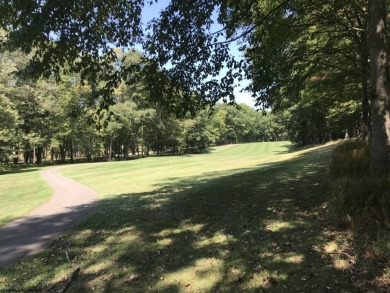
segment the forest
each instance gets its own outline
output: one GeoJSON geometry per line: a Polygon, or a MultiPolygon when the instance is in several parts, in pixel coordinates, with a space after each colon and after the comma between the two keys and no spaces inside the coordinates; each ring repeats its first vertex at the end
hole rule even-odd
{"type": "MultiPolygon", "coordinates": [[[[257,111],[244,104],[237,106],[220,104],[211,109],[200,109],[194,114],[187,113],[180,119],[165,107],[148,99],[149,93],[147,87],[140,82],[134,85],[121,84],[115,91],[112,98],[116,102],[105,109],[100,108],[99,96],[94,95],[94,88],[100,85],[81,84],[79,75],[63,74],[59,83],[52,78],[33,80],[20,78],[14,72],[20,67],[26,65],[29,57],[22,53],[4,53],[0,55],[1,68],[6,69],[1,72],[0,82],[1,100],[0,107],[1,117],[0,155],[3,163],[22,160],[26,163],[63,162],[127,159],[141,156],[197,153],[212,145],[251,142],[287,140],[287,134],[280,117],[265,111],[257,111]]],[[[130,60],[135,63],[141,63],[141,53],[131,51],[127,53],[130,60]]]]}

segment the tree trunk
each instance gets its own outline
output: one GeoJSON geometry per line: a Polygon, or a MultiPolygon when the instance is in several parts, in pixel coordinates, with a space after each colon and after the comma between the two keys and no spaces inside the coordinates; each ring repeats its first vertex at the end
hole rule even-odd
{"type": "Polygon", "coordinates": [[[74,155],[73,142],[71,141],[69,141],[69,148],[70,160],[72,164],[74,161],[74,155]]]}
{"type": "MultiPolygon", "coordinates": [[[[362,127],[363,135],[362,133],[363,139],[367,144],[371,140],[372,132],[371,128],[370,109],[368,90],[368,80],[369,72],[368,74],[369,68],[368,58],[369,53],[367,51],[364,47],[361,58],[361,70],[362,98],[361,102],[362,108],[362,127]]],[[[362,39],[367,39],[365,33],[362,37],[362,39]]]]}
{"type": "Polygon", "coordinates": [[[42,148],[43,147],[39,146],[35,149],[35,155],[36,159],[35,163],[38,165],[41,165],[42,163],[42,148]]]}
{"type": "Polygon", "coordinates": [[[113,142],[112,137],[110,137],[109,148],[109,160],[111,161],[113,158],[113,142]]]}
{"type": "Polygon", "coordinates": [[[370,37],[369,41],[371,66],[371,109],[372,131],[371,159],[370,164],[370,173],[372,174],[385,172],[390,170],[390,149],[389,145],[390,139],[390,96],[389,89],[386,38],[386,0],[369,0],[370,37]]]}
{"type": "Polygon", "coordinates": [[[345,132],[344,139],[349,139],[349,134],[348,129],[345,129],[345,130],[344,134],[345,132]]]}
{"type": "Polygon", "coordinates": [[[126,143],[124,147],[124,159],[127,160],[129,156],[129,143],[126,143]]]}
{"type": "Polygon", "coordinates": [[[59,145],[60,150],[60,154],[61,162],[64,163],[65,163],[66,154],[65,145],[65,144],[60,145],[62,144],[59,145]]]}
{"type": "Polygon", "coordinates": [[[136,154],[136,146],[133,142],[132,147],[132,151],[131,149],[132,153],[132,156],[135,156],[136,154]]]}

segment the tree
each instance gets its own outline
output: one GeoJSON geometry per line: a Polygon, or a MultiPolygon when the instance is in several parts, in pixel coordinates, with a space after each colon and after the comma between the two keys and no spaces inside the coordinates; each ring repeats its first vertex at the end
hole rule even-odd
{"type": "Polygon", "coordinates": [[[18,142],[20,138],[18,134],[19,116],[15,108],[15,105],[12,101],[9,94],[12,90],[15,80],[12,75],[12,72],[15,68],[15,64],[10,56],[6,54],[0,54],[0,161],[8,161],[9,157],[13,152],[17,151],[18,142]]]}
{"type": "MultiPolygon", "coordinates": [[[[309,100],[316,100],[318,115],[310,115],[305,119],[315,119],[315,121],[306,121],[316,126],[317,137],[329,136],[327,132],[317,133],[321,130],[326,131],[331,121],[327,112],[340,104],[352,104],[356,101],[361,104],[359,109],[363,126],[358,128],[359,132],[364,132],[364,137],[369,135],[366,125],[369,124],[366,105],[368,101],[367,86],[368,74],[367,39],[363,36],[366,29],[366,11],[363,6],[358,6],[364,1],[344,1],[342,6],[340,1],[322,0],[314,3],[308,2],[289,1],[269,3],[263,1],[252,3],[251,9],[238,10],[240,14],[247,17],[240,17],[246,21],[242,25],[243,29],[253,29],[253,34],[244,35],[248,43],[246,53],[249,63],[248,77],[253,81],[249,88],[257,95],[258,106],[272,107],[274,111],[283,111],[301,104],[300,109],[309,109],[309,100]],[[258,14],[267,16],[267,20],[260,22],[258,14]],[[276,10],[279,4],[283,6],[276,10]]],[[[353,113],[351,119],[346,119],[350,124],[346,128],[356,128],[353,113]]],[[[300,114],[304,112],[295,110],[290,113],[300,114]]],[[[315,142],[323,139],[314,139],[315,142]]]]}
{"type": "Polygon", "coordinates": [[[8,98],[2,94],[0,94],[0,161],[7,161],[14,150],[17,144],[17,133],[18,119],[18,115],[14,108],[14,106],[8,98]]]}
{"type": "Polygon", "coordinates": [[[40,76],[42,74],[49,76],[54,72],[58,79],[65,64],[69,71],[81,72],[81,78],[93,82],[104,68],[103,78],[109,84],[101,90],[108,100],[112,87],[119,83],[120,77],[114,67],[117,56],[112,49],[113,44],[118,47],[128,47],[140,42],[141,31],[141,11],[144,0],[113,0],[103,1],[95,0],[69,1],[65,2],[12,0],[0,2],[0,27],[7,32],[7,38],[2,38],[1,47],[12,49],[19,48],[25,53],[33,55],[25,72],[40,76]]]}
{"type": "Polygon", "coordinates": [[[371,70],[371,104],[372,126],[373,131],[371,152],[370,171],[373,174],[390,170],[390,101],[389,78],[388,57],[386,33],[386,0],[369,0],[370,26],[370,48],[371,70]]]}
{"type": "Polygon", "coordinates": [[[211,129],[212,126],[210,122],[210,117],[208,111],[200,111],[194,119],[186,119],[184,122],[184,138],[186,146],[188,152],[198,152],[203,150],[208,147],[212,143],[216,140],[211,129]]]}

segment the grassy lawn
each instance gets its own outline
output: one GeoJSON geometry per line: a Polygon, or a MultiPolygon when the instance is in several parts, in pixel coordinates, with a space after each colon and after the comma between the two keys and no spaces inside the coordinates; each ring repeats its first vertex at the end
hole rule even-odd
{"type": "Polygon", "coordinates": [[[61,171],[63,175],[70,177],[79,182],[92,187],[97,190],[102,198],[115,197],[121,194],[124,194],[153,191],[167,185],[177,185],[184,179],[191,177],[194,182],[200,182],[206,179],[219,178],[223,176],[257,167],[264,164],[279,161],[291,157],[290,150],[293,146],[288,142],[266,142],[264,143],[257,143],[225,146],[212,148],[209,153],[200,155],[171,156],[146,158],[141,160],[105,163],[87,164],[82,165],[72,168],[68,168],[61,171]]]}
{"type": "Polygon", "coordinates": [[[315,292],[361,292],[385,290],[388,268],[386,262],[381,266],[370,266],[370,258],[375,258],[375,253],[367,249],[364,255],[357,251],[352,235],[334,228],[327,217],[329,195],[329,178],[326,170],[332,145],[292,152],[290,144],[285,142],[239,145],[217,149],[209,154],[175,157],[150,158],[135,161],[88,164],[65,169],[61,172],[96,189],[102,198],[94,212],[74,228],[37,255],[29,257],[0,272],[0,290],[18,291],[55,292],[62,288],[73,268],[68,262],[65,253],[81,267],[81,272],[69,288],[69,292],[315,292]]]}
{"type": "Polygon", "coordinates": [[[53,194],[53,190],[49,185],[39,174],[40,168],[30,168],[26,169],[23,169],[0,173],[0,226],[1,226],[13,220],[26,214],[38,206],[48,201],[53,194]]]}

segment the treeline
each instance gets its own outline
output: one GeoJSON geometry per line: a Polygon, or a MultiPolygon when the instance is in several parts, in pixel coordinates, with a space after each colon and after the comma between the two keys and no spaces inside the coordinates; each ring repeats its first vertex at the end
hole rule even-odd
{"type": "MultiPolygon", "coordinates": [[[[123,83],[112,93],[113,105],[102,107],[103,101],[98,93],[99,84],[83,83],[77,74],[61,74],[61,81],[56,81],[53,77],[29,80],[14,74],[29,62],[28,56],[17,52],[0,54],[0,156],[2,163],[10,161],[41,164],[46,161],[53,162],[58,161],[95,160],[127,159],[133,156],[140,156],[191,153],[199,152],[213,144],[222,144],[263,141],[286,140],[287,136],[280,117],[269,113],[259,112],[244,104],[238,107],[224,104],[216,105],[212,111],[208,109],[198,110],[196,115],[187,115],[179,119],[171,113],[169,109],[155,100],[150,99],[150,94],[145,86],[140,82],[129,85],[123,83]]],[[[139,62],[140,54],[133,51],[129,59],[133,62],[139,62]]]]}

